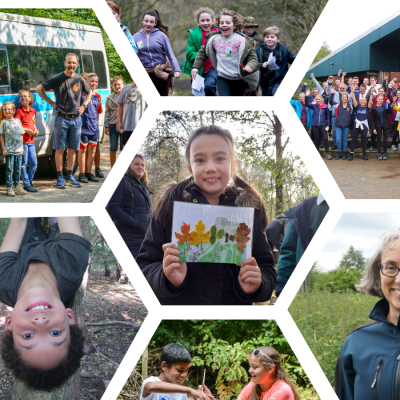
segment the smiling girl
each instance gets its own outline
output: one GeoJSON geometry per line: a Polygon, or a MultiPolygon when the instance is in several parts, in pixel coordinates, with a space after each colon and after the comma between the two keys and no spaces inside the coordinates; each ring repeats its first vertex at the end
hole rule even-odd
{"type": "Polygon", "coordinates": [[[230,132],[216,126],[198,128],[189,137],[186,148],[186,163],[191,177],[179,183],[171,183],[160,196],[154,215],[140,249],[140,254],[136,260],[147,280],[161,303],[168,305],[242,305],[269,300],[275,286],[276,278],[273,258],[265,236],[267,217],[264,204],[258,192],[235,174],[236,168],[234,142],[230,132]],[[247,207],[253,207],[255,211],[254,217],[252,257],[245,259],[240,266],[232,264],[193,263],[179,262],[179,251],[176,245],[172,243],[172,213],[174,201],[182,201],[200,204],[247,207]]]}
{"type": "Polygon", "coordinates": [[[249,363],[250,365],[249,372],[252,378],[250,383],[243,389],[237,400],[301,400],[294,385],[288,376],[284,368],[281,364],[281,359],[280,354],[273,348],[268,346],[264,346],[249,352],[249,363]]]}
{"type": "MultiPolygon", "coordinates": [[[[190,35],[187,43],[186,54],[186,60],[182,69],[182,72],[191,76],[192,66],[201,47],[201,46],[205,44],[207,35],[211,32],[219,32],[219,28],[215,25],[213,25],[215,18],[215,14],[213,10],[207,7],[202,7],[194,12],[196,22],[199,26],[189,31],[190,35]]],[[[204,66],[200,69],[199,73],[205,80],[204,84],[205,86],[205,92],[206,96],[216,96],[216,86],[218,77],[218,73],[209,58],[204,61],[204,66]]]]}
{"type": "Polygon", "coordinates": [[[157,10],[152,9],[145,11],[142,15],[142,22],[143,28],[133,36],[137,45],[139,58],[149,75],[155,86],[161,96],[168,96],[171,83],[171,78],[172,74],[176,78],[180,78],[181,74],[179,65],[173,52],[168,37],[168,27],[162,23],[160,16],[157,10]]]}
{"type": "Polygon", "coordinates": [[[206,62],[207,58],[210,58],[212,64],[218,73],[217,85],[219,96],[243,96],[246,90],[256,90],[259,80],[259,68],[257,56],[253,48],[253,41],[248,38],[245,34],[241,33],[243,26],[243,17],[239,14],[235,12],[224,8],[220,13],[216,20],[221,32],[212,31],[208,33],[205,43],[199,51],[193,64],[193,68],[191,73],[193,81],[206,62]]]}

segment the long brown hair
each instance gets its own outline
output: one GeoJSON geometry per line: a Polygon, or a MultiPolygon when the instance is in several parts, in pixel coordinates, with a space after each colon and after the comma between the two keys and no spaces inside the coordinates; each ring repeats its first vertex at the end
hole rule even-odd
{"type": "Polygon", "coordinates": [[[218,27],[220,24],[220,20],[222,16],[230,16],[232,17],[232,21],[233,23],[236,27],[233,32],[241,32],[243,29],[244,19],[242,15],[234,11],[230,10],[226,8],[224,8],[219,12],[221,13],[217,16],[216,20],[218,27]]]}
{"type": "MultiPolygon", "coordinates": [[[[290,387],[293,393],[295,400],[301,400],[299,395],[293,383],[289,377],[285,369],[281,364],[281,359],[280,355],[273,347],[267,346],[263,346],[258,348],[261,352],[257,357],[260,362],[261,362],[265,369],[270,370],[274,364],[275,370],[275,380],[281,380],[287,383],[290,387]],[[269,358],[265,357],[266,354],[269,358]]],[[[261,387],[259,384],[255,384],[251,393],[248,400],[260,400],[262,391],[261,392],[261,387]]]]}
{"type": "MultiPolygon", "coordinates": [[[[140,181],[144,182],[146,186],[148,186],[149,181],[147,172],[144,169],[144,173],[140,180],[140,181]]],[[[140,154],[136,154],[133,159],[132,162],[133,162],[135,158],[139,158],[143,160],[144,163],[146,163],[144,157],[140,154]]],[[[129,171],[133,172],[129,166],[128,171],[129,171]]]]}
{"type": "MultiPolygon", "coordinates": [[[[266,228],[268,220],[264,203],[258,191],[245,181],[236,175],[236,157],[233,138],[230,131],[214,125],[199,128],[191,133],[187,141],[185,155],[187,167],[190,167],[190,148],[195,138],[204,135],[217,135],[225,139],[228,143],[231,160],[231,175],[234,185],[232,186],[227,186],[227,190],[235,191],[235,194],[243,193],[252,201],[252,206],[260,210],[261,225],[266,228]]],[[[184,201],[184,190],[195,184],[193,176],[179,183],[170,183],[164,186],[163,191],[158,195],[157,204],[154,217],[162,223],[165,228],[172,224],[172,217],[173,201],[184,201]]]]}
{"type": "Polygon", "coordinates": [[[149,15],[155,17],[155,19],[156,23],[155,28],[157,28],[161,31],[166,35],[168,36],[168,26],[164,25],[161,20],[160,16],[157,10],[153,9],[151,9],[144,12],[143,11],[142,18],[142,22],[145,16],[145,15],[149,15]]]}

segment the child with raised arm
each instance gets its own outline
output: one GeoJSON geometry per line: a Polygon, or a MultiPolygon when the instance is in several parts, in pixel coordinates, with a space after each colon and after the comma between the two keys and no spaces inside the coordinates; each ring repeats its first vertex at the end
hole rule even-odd
{"type": "Polygon", "coordinates": [[[37,166],[37,161],[34,137],[38,135],[38,131],[35,124],[36,118],[36,111],[33,107],[34,99],[32,93],[28,90],[20,90],[19,95],[19,101],[21,105],[17,110],[14,117],[20,120],[25,132],[23,136],[23,140],[24,154],[22,158],[21,175],[24,189],[28,192],[37,192],[32,183],[37,166]],[[29,163],[29,169],[27,168],[29,163]]]}
{"type": "Polygon", "coordinates": [[[6,101],[3,106],[3,115],[4,117],[0,124],[0,141],[3,155],[6,157],[6,171],[7,193],[8,196],[13,197],[17,194],[20,195],[25,195],[27,192],[21,187],[20,183],[22,156],[25,152],[23,146],[21,134],[22,136],[25,132],[25,131],[19,119],[14,118],[15,110],[15,105],[10,101],[6,101]]]}
{"type": "Polygon", "coordinates": [[[233,137],[229,131],[216,126],[200,127],[189,136],[186,148],[186,163],[191,177],[179,183],[171,183],[160,196],[158,204],[143,241],[136,261],[162,305],[245,305],[269,300],[275,287],[276,277],[273,257],[266,238],[267,217],[264,203],[258,192],[248,183],[236,175],[236,159],[233,137]],[[242,261],[241,265],[226,263],[179,262],[180,251],[172,241],[173,201],[239,207],[254,207],[253,243],[251,256],[242,261]]]}
{"type": "Polygon", "coordinates": [[[6,367],[14,374],[15,378],[24,382],[32,388],[49,391],[63,384],[80,366],[80,360],[83,356],[83,345],[84,339],[81,331],[76,325],[72,308],[76,292],[80,286],[89,261],[90,242],[82,237],[78,217],[50,218],[50,226],[46,235],[41,225],[41,218],[12,218],[0,249],[0,301],[13,308],[11,315],[6,317],[4,335],[1,345],[1,356],[6,367]]]}
{"type": "Polygon", "coordinates": [[[143,382],[140,400],[187,400],[187,395],[199,400],[215,400],[213,396],[191,388],[187,386],[181,386],[188,374],[188,372],[191,362],[191,357],[188,351],[183,345],[176,343],[171,343],[164,347],[160,359],[160,367],[162,371],[158,377],[150,376],[143,382]]]}

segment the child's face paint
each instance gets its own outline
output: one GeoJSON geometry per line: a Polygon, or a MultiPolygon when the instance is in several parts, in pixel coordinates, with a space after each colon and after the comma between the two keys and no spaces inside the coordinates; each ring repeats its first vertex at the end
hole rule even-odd
{"type": "Polygon", "coordinates": [[[203,13],[199,15],[199,20],[198,24],[202,30],[203,31],[207,33],[209,33],[211,30],[213,21],[212,18],[211,14],[207,13],[203,13]]]}
{"type": "Polygon", "coordinates": [[[113,83],[113,88],[115,93],[118,94],[120,93],[124,85],[122,81],[120,80],[118,80],[113,83]]]}
{"type": "Polygon", "coordinates": [[[171,383],[181,385],[185,379],[187,377],[189,368],[191,363],[185,362],[181,362],[172,364],[171,368],[167,368],[167,367],[165,360],[162,364],[163,376],[165,379],[165,381],[171,383]]]}
{"type": "Polygon", "coordinates": [[[7,317],[5,323],[5,330],[12,331],[15,346],[20,353],[23,360],[34,367],[44,369],[49,369],[57,365],[66,357],[70,340],[70,331],[69,326],[75,323],[74,316],[71,309],[66,309],[60,299],[48,290],[42,287],[35,287],[27,290],[18,300],[13,310],[12,315],[7,317]]]}
{"type": "Polygon", "coordinates": [[[273,369],[271,370],[267,370],[261,362],[258,357],[254,356],[255,355],[250,355],[249,360],[249,366],[250,364],[249,372],[250,376],[251,374],[252,379],[251,379],[253,383],[262,385],[267,383],[271,378],[272,374],[274,373],[274,367],[272,367],[273,369]]]}
{"type": "Polygon", "coordinates": [[[93,77],[88,80],[88,83],[92,91],[94,91],[98,86],[98,77],[93,77]]]}
{"type": "Polygon", "coordinates": [[[232,36],[236,27],[233,23],[233,21],[232,17],[227,15],[224,15],[220,17],[220,21],[219,26],[223,37],[228,37],[232,36]]]}
{"type": "Polygon", "coordinates": [[[225,192],[225,188],[228,184],[231,176],[231,157],[229,147],[225,138],[215,134],[207,135],[203,134],[194,139],[190,148],[190,166],[189,171],[203,194],[212,205],[210,199],[216,199],[221,194],[225,192]]]}
{"type": "Polygon", "coordinates": [[[152,32],[156,24],[156,17],[148,15],[145,15],[142,21],[143,28],[146,34],[148,34],[152,32]]]}
{"type": "Polygon", "coordinates": [[[273,49],[275,48],[277,44],[280,40],[280,38],[277,38],[277,36],[273,34],[269,34],[271,35],[266,35],[264,38],[264,42],[268,48],[273,49]]]}
{"type": "Polygon", "coordinates": [[[4,115],[6,119],[12,119],[15,113],[15,109],[14,107],[10,105],[5,105],[7,106],[3,106],[3,115],[4,115]]]}
{"type": "Polygon", "coordinates": [[[134,173],[139,180],[143,177],[145,170],[145,164],[143,160],[139,157],[135,157],[137,158],[134,158],[130,166],[130,168],[134,173]]]}

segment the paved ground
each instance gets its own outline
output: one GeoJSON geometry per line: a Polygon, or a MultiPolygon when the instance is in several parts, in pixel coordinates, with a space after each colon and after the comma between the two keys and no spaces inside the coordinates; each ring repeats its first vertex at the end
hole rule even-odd
{"type": "Polygon", "coordinates": [[[326,164],[333,176],[346,199],[400,199],[400,163],[398,158],[390,159],[386,161],[378,161],[377,158],[369,158],[368,162],[360,158],[355,158],[352,162],[341,160],[327,160],[324,158],[326,164]]]}
{"type": "MultiPolygon", "coordinates": [[[[11,198],[6,195],[7,191],[6,186],[4,183],[0,185],[0,203],[12,203],[16,202],[21,203],[29,203],[50,202],[54,203],[63,202],[92,202],[94,199],[99,189],[110,171],[109,152],[109,142],[100,144],[101,156],[101,164],[100,166],[105,176],[105,178],[101,179],[99,183],[91,182],[84,184],[83,183],[81,188],[77,188],[67,187],[63,190],[55,188],[56,180],[54,177],[40,177],[34,180],[34,186],[38,189],[38,193],[29,193],[11,198]]],[[[116,156],[119,157],[119,151],[116,156]]],[[[94,166],[92,170],[94,172],[94,166]]]]}

